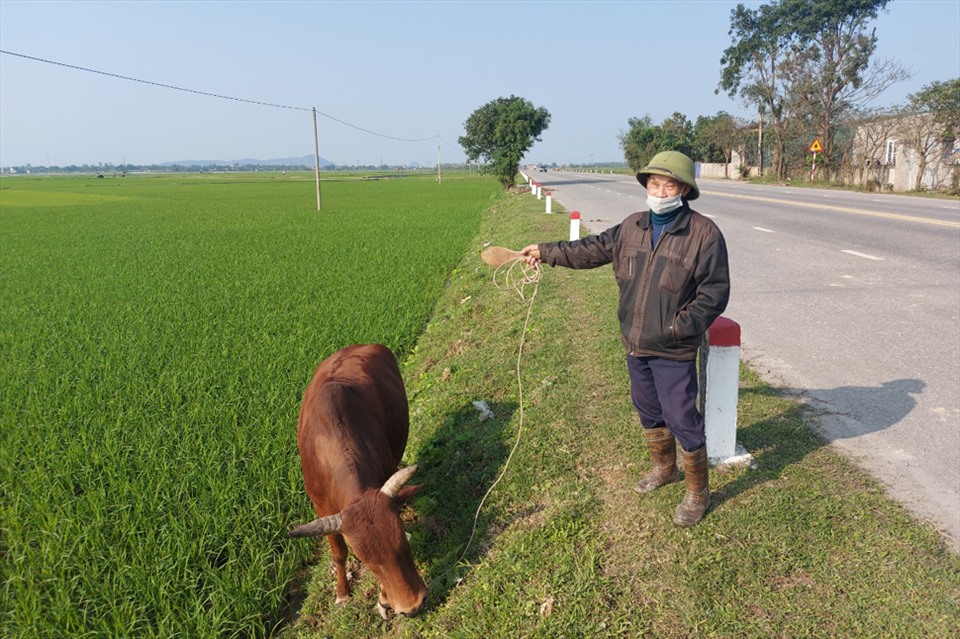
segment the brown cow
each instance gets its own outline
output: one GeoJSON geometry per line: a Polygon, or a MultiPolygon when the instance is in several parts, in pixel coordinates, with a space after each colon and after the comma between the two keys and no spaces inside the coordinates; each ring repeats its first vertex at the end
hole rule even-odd
{"type": "Polygon", "coordinates": [[[304,394],[298,425],[298,443],[306,491],[318,516],[313,522],[298,527],[289,533],[292,537],[327,535],[337,575],[336,603],[345,603],[351,594],[346,573],[347,543],[357,556],[376,576],[381,586],[378,607],[381,616],[386,619],[392,611],[401,615],[414,615],[422,608],[426,594],[426,587],[416,568],[396,505],[412,496],[420,486],[403,486],[416,471],[416,466],[397,470],[405,448],[409,426],[408,403],[400,371],[393,353],[385,345],[352,345],[333,354],[320,364],[304,394]]]}

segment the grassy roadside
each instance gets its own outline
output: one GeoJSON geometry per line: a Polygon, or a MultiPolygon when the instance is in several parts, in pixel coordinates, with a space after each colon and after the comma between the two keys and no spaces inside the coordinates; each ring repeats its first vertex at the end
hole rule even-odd
{"type": "Polygon", "coordinates": [[[948,637],[960,633],[960,559],[945,549],[935,530],[916,523],[864,473],[831,451],[804,425],[802,409],[746,370],[742,370],[738,439],[755,455],[759,469],[711,472],[713,506],[702,523],[690,529],[674,528],[671,516],[684,491],[679,483],[640,499],[631,488],[650,463],[629,398],[615,315],[616,287],[608,268],[579,272],[546,268],[534,306],[522,361],[523,423],[518,448],[480,513],[476,536],[458,565],[480,500],[501,472],[519,433],[521,415],[514,367],[526,306],[515,293],[495,287],[478,254],[485,242],[513,247],[567,235],[567,216],[542,214],[542,202],[510,194],[485,214],[477,238],[455,272],[427,328],[403,368],[411,402],[412,430],[405,461],[420,464],[416,480],[425,486],[405,515],[415,557],[432,591],[427,608],[416,618],[383,623],[375,613],[376,583],[368,571],[355,564],[354,599],[344,607],[335,607],[327,544],[319,542],[298,620],[281,634],[285,637],[948,637]],[[474,400],[486,400],[496,418],[480,422],[474,400]]]}

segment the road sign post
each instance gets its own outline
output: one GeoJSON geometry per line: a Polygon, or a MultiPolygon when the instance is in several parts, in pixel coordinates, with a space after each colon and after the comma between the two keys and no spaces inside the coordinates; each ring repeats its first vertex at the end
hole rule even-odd
{"type": "Polygon", "coordinates": [[[823,148],[820,142],[819,138],[815,138],[813,142],[808,149],[808,153],[809,152],[813,154],[813,159],[812,166],[811,175],[810,179],[813,180],[815,174],[816,168],[817,158],[817,154],[823,151],[823,148]]]}

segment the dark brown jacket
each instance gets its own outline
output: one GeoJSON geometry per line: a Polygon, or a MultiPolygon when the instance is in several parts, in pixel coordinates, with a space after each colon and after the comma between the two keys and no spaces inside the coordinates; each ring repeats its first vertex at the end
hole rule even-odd
{"type": "Polygon", "coordinates": [[[664,231],[656,248],[652,247],[652,225],[649,211],[633,213],[620,224],[601,233],[571,242],[565,241],[539,244],[542,261],[552,266],[575,268],[593,268],[611,263],[620,290],[619,315],[623,343],[629,354],[636,356],[657,356],[677,360],[693,360],[705,332],[726,307],[730,291],[727,253],[724,239],[718,227],[709,219],[693,210],[685,202],[684,209],[664,231]]]}

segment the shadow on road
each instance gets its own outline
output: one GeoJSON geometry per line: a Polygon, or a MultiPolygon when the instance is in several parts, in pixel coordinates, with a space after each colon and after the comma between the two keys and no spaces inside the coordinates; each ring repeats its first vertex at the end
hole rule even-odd
{"type": "Polygon", "coordinates": [[[818,431],[829,440],[847,439],[882,430],[898,423],[916,407],[917,402],[913,395],[920,395],[926,386],[925,382],[915,379],[899,379],[883,383],[879,386],[845,386],[832,389],[810,389],[803,392],[803,397],[820,418],[817,422],[818,431]]]}
{"type": "MultiPolygon", "coordinates": [[[[737,441],[753,454],[759,467],[757,472],[747,472],[721,487],[711,495],[715,507],[759,485],[778,478],[787,467],[798,462],[827,443],[818,426],[825,412],[832,416],[842,416],[847,431],[836,438],[851,437],[885,429],[897,423],[917,405],[913,395],[923,392],[926,383],[912,379],[898,379],[873,387],[845,387],[812,390],[786,395],[805,399],[806,403],[789,403],[783,412],[761,410],[768,417],[758,420],[741,423],[737,431],[737,441]],[[847,407],[855,407],[855,413],[846,413],[847,407]]],[[[739,401],[743,407],[753,403],[774,402],[785,395],[783,390],[764,385],[740,388],[739,401]]]]}

